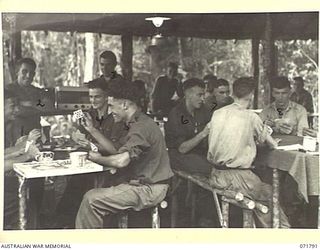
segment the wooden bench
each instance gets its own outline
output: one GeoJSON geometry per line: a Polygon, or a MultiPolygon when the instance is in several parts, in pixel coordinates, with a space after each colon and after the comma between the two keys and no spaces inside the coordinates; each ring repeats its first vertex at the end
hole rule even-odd
{"type": "MultiPolygon", "coordinates": [[[[244,196],[242,193],[229,190],[222,190],[211,187],[209,183],[209,178],[203,175],[197,174],[192,174],[179,170],[174,170],[176,180],[174,181],[172,189],[176,189],[180,185],[181,179],[187,180],[188,190],[187,195],[191,196],[191,223],[194,224],[195,220],[196,196],[195,192],[193,192],[193,186],[196,185],[211,192],[212,192],[213,197],[216,208],[220,224],[222,228],[228,228],[229,224],[229,204],[232,204],[236,206],[241,208],[243,213],[243,228],[251,228],[255,227],[253,216],[253,210],[256,209],[263,213],[268,213],[269,211],[268,207],[258,202],[252,200],[244,196]],[[221,206],[218,198],[218,194],[221,198],[221,206]]],[[[173,192],[172,199],[171,228],[176,226],[177,210],[177,196],[176,192],[173,192]]]]}

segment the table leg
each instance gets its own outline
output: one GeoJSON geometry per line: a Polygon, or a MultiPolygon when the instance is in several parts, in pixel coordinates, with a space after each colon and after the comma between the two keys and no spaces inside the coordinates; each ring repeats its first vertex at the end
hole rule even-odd
{"type": "Polygon", "coordinates": [[[27,209],[27,190],[25,178],[19,175],[18,177],[19,183],[18,193],[19,201],[19,226],[20,230],[25,230],[27,225],[26,211],[27,209]]]}
{"type": "Polygon", "coordinates": [[[273,169],[273,174],[272,193],[272,203],[273,209],[272,220],[273,225],[271,226],[274,228],[279,228],[280,226],[280,214],[279,209],[280,211],[279,196],[279,173],[278,169],[273,169]]]}
{"type": "Polygon", "coordinates": [[[318,229],[320,229],[320,194],[318,197],[318,229]]]}

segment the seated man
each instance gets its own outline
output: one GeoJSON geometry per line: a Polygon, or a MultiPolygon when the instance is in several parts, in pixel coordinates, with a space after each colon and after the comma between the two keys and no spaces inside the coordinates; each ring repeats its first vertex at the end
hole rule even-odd
{"type": "MultiPolygon", "coordinates": [[[[15,163],[24,162],[33,159],[39,152],[38,148],[34,145],[36,141],[41,135],[40,131],[36,130],[31,131],[28,136],[24,136],[18,139],[16,142],[12,140],[12,124],[15,122],[16,116],[19,111],[19,107],[16,93],[9,90],[4,90],[4,108],[5,132],[4,169],[4,229],[17,229],[18,219],[18,188],[19,186],[17,177],[13,170],[13,164],[15,163]],[[34,141],[29,147],[27,151],[25,151],[27,141],[34,141]]],[[[30,192],[34,195],[35,188],[39,188],[38,181],[30,182],[32,191],[30,192]]],[[[36,192],[41,196],[39,191],[36,192]]]]}
{"type": "Polygon", "coordinates": [[[124,145],[119,149],[117,153],[109,156],[102,156],[100,153],[89,151],[89,159],[100,164],[117,168],[125,168],[130,174],[128,177],[128,182],[123,182],[122,184],[108,188],[93,189],[86,193],[83,199],[78,212],[76,220],[76,228],[103,228],[103,216],[113,214],[130,208],[137,211],[156,205],[165,198],[168,188],[168,181],[173,175],[170,167],[169,160],[164,139],[160,130],[153,120],[139,111],[138,105],[139,101],[133,87],[132,83],[128,83],[123,80],[111,82],[109,97],[109,106],[116,122],[126,122],[128,133],[124,145]]]}
{"type": "MultiPolygon", "coordinates": [[[[93,80],[88,83],[89,91],[89,99],[91,104],[91,108],[88,113],[85,113],[85,122],[82,122],[83,127],[80,128],[81,132],[77,131],[72,134],[72,139],[83,147],[89,149],[90,149],[90,142],[97,146],[99,151],[104,155],[115,154],[123,143],[120,143],[124,138],[127,133],[124,122],[115,122],[112,114],[108,114],[108,99],[105,82],[103,78],[99,78],[93,80]]],[[[80,205],[83,195],[93,187],[95,174],[73,175],[69,180],[63,195],[56,209],[56,223],[55,228],[59,228],[68,227],[73,228],[76,215],[80,205]]],[[[101,184],[103,186],[106,182],[110,185],[118,182],[121,174],[119,172],[115,175],[111,177],[107,174],[101,184]]]]}
{"type": "Polygon", "coordinates": [[[86,134],[86,139],[83,139],[83,136],[77,137],[77,133],[73,135],[73,139],[77,142],[84,146],[89,147],[89,142],[93,142],[98,147],[99,151],[109,154],[115,153],[116,149],[108,142],[118,143],[119,139],[127,134],[125,129],[124,131],[125,124],[122,122],[115,122],[112,114],[108,114],[108,92],[104,81],[101,77],[97,79],[93,80],[88,83],[89,91],[89,98],[91,105],[90,109],[86,115],[86,121],[91,123],[88,129],[88,124],[81,123],[84,125],[84,129],[81,131],[86,134]]]}
{"type": "MultiPolygon", "coordinates": [[[[277,143],[267,132],[267,126],[263,124],[258,115],[247,109],[252,101],[255,84],[251,78],[239,78],[234,82],[233,87],[234,103],[218,110],[214,112],[210,123],[209,148],[207,158],[214,166],[210,179],[210,184],[215,187],[221,189],[228,189],[241,192],[254,200],[268,204],[270,208],[270,201],[272,197],[272,187],[262,182],[257,175],[252,172],[252,163],[256,155],[256,143],[266,143],[272,148],[276,147],[277,143]]],[[[256,227],[271,227],[271,212],[264,214],[255,210],[257,218],[256,223],[256,227]]],[[[281,211],[281,227],[290,227],[286,215],[281,211]]]]}
{"type": "Polygon", "coordinates": [[[262,121],[273,129],[276,133],[296,135],[302,136],[302,131],[304,127],[308,128],[307,113],[306,109],[301,105],[296,103],[289,100],[290,94],[290,84],[289,80],[285,77],[276,77],[271,80],[272,96],[276,100],[263,110],[260,114],[262,121]]]}
{"type": "Polygon", "coordinates": [[[173,168],[183,168],[183,170],[193,173],[200,173],[208,175],[211,171],[211,164],[206,160],[207,148],[207,143],[206,139],[209,132],[209,128],[207,124],[210,120],[211,116],[209,110],[203,105],[204,97],[204,84],[202,80],[195,78],[186,80],[183,84],[185,98],[175,107],[171,111],[168,118],[168,121],[165,125],[165,131],[167,146],[169,150],[170,161],[173,168]]]}
{"type": "Polygon", "coordinates": [[[233,99],[230,96],[229,82],[222,78],[218,79],[210,78],[207,80],[206,87],[205,99],[204,103],[207,108],[211,111],[211,113],[220,108],[230,104],[233,103],[233,99]]]}

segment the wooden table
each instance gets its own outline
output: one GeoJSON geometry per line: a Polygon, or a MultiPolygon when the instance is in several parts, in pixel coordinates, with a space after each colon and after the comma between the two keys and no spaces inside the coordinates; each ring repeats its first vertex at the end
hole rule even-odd
{"type": "MultiPolygon", "coordinates": [[[[70,160],[55,160],[48,164],[41,164],[38,162],[34,162],[18,163],[14,164],[13,168],[16,173],[18,177],[19,183],[18,193],[19,201],[19,228],[24,231],[27,227],[28,221],[27,214],[29,203],[29,196],[30,188],[29,190],[28,180],[36,178],[46,178],[56,176],[64,176],[80,174],[91,173],[97,173],[101,172],[108,171],[112,174],[116,173],[116,168],[104,167],[91,161],[87,160],[84,167],[78,167],[72,166],[70,160]]],[[[95,187],[97,184],[97,178],[95,181],[95,187]]]]}
{"type": "MultiPolygon", "coordinates": [[[[280,228],[279,207],[279,170],[287,172],[296,182],[298,186],[298,190],[306,202],[308,202],[308,196],[319,196],[319,156],[312,155],[304,152],[294,151],[270,150],[264,147],[258,149],[258,153],[254,163],[255,166],[265,166],[272,168],[273,174],[273,228],[280,228]]],[[[275,135],[275,137],[282,139],[279,145],[288,145],[297,143],[302,144],[303,138],[301,137],[293,136],[275,135]]],[[[320,215],[318,211],[318,228],[320,225],[320,215]]]]}

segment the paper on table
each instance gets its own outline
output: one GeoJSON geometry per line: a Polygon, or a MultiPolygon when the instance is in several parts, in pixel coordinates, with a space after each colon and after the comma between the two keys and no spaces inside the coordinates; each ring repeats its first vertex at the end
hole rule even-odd
{"type": "Polygon", "coordinates": [[[287,151],[293,150],[297,150],[302,149],[304,150],[304,147],[300,144],[293,144],[291,145],[279,146],[275,149],[287,151]]]}

